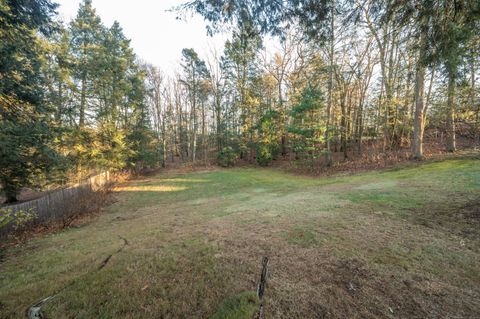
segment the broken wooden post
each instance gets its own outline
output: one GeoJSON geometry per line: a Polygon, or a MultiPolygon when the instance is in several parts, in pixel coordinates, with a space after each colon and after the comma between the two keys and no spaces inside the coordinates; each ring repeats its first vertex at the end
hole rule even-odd
{"type": "Polygon", "coordinates": [[[264,257],[262,261],[262,270],[259,283],[258,282],[257,292],[257,296],[261,301],[263,298],[267,279],[268,271],[268,265],[269,261],[268,257],[264,257]]]}
{"type": "Polygon", "coordinates": [[[258,312],[256,318],[263,318],[263,310],[264,306],[263,299],[265,291],[267,281],[268,273],[268,267],[269,261],[268,257],[263,257],[262,264],[262,270],[257,288],[257,297],[259,298],[260,302],[260,307],[258,312]]]}

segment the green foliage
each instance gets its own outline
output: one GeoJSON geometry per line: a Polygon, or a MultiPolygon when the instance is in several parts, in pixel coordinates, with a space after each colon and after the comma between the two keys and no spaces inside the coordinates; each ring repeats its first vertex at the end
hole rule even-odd
{"type": "Polygon", "coordinates": [[[293,120],[288,130],[292,135],[292,147],[298,158],[306,158],[311,159],[319,157],[321,154],[321,144],[324,139],[324,125],[320,121],[320,112],[323,107],[323,97],[322,93],[319,89],[308,86],[304,90],[301,95],[298,103],[293,106],[290,114],[293,120]]]}
{"type": "Polygon", "coordinates": [[[45,99],[43,88],[46,80],[41,73],[42,57],[45,51],[40,36],[49,36],[54,26],[51,18],[56,6],[49,1],[2,1],[0,5],[0,173],[1,192],[7,197],[7,202],[14,202],[22,187],[32,184],[34,176],[40,174],[47,174],[57,157],[50,143],[54,137],[54,131],[51,124],[51,112],[45,99]]]}
{"type": "Polygon", "coordinates": [[[101,76],[98,72],[106,68],[102,63],[104,59],[102,47],[102,39],[105,35],[105,29],[94,9],[91,0],[84,0],[80,5],[76,18],[70,23],[71,45],[72,55],[74,59],[73,76],[77,87],[75,91],[78,94],[75,100],[75,106],[78,116],[78,126],[83,127],[87,124],[87,116],[90,105],[95,103],[94,98],[98,92],[101,76]]]}
{"type": "Polygon", "coordinates": [[[86,175],[95,170],[110,170],[115,171],[124,168],[128,157],[132,151],[127,147],[125,130],[118,129],[113,125],[108,123],[100,124],[99,129],[83,128],[70,131],[65,137],[65,151],[69,160],[70,165],[72,165],[79,174],[86,175]]]}
{"type": "Polygon", "coordinates": [[[217,161],[220,166],[225,167],[230,167],[235,165],[237,157],[237,154],[232,147],[224,147],[218,154],[217,161]]]}
{"type": "Polygon", "coordinates": [[[94,9],[90,0],[85,0],[80,5],[77,16],[70,24],[68,29],[61,29],[51,40],[49,53],[46,60],[46,72],[51,82],[49,86],[49,99],[56,110],[55,121],[63,128],[58,149],[68,157],[67,165],[80,176],[89,174],[96,170],[140,169],[146,166],[155,166],[158,161],[158,147],[154,141],[155,137],[150,126],[148,106],[146,102],[145,77],[144,71],[139,67],[130,44],[118,22],[114,22],[110,28],[105,27],[94,9]]]}
{"type": "Polygon", "coordinates": [[[258,130],[259,136],[256,147],[256,159],[259,164],[263,166],[267,166],[273,160],[277,157],[280,149],[279,141],[280,137],[278,136],[279,128],[280,115],[277,111],[271,110],[265,113],[260,120],[258,126],[258,130]]]}
{"type": "Polygon", "coordinates": [[[283,35],[289,28],[290,24],[294,21],[299,21],[306,34],[310,35],[313,39],[324,38],[328,29],[327,19],[329,11],[329,1],[296,0],[278,1],[238,0],[230,1],[227,6],[223,1],[205,0],[198,0],[185,3],[182,7],[200,14],[209,22],[208,31],[211,34],[217,31],[227,22],[232,22],[239,21],[244,23],[246,19],[257,29],[263,33],[268,33],[276,35],[283,35]]]}
{"type": "Polygon", "coordinates": [[[255,292],[251,291],[247,291],[234,296],[227,299],[222,303],[215,314],[210,319],[248,319],[252,318],[258,310],[260,302],[255,292]]]}
{"type": "Polygon", "coordinates": [[[17,230],[21,228],[30,222],[34,220],[37,216],[33,209],[26,211],[21,210],[17,211],[13,211],[12,209],[7,207],[8,208],[0,208],[0,229],[5,226],[12,222],[13,222],[13,227],[17,230]]]}
{"type": "Polygon", "coordinates": [[[231,92],[233,97],[232,104],[232,113],[239,112],[238,124],[239,132],[233,128],[233,134],[238,135],[238,148],[242,159],[246,158],[248,153],[252,153],[255,147],[254,128],[257,123],[257,119],[261,116],[261,105],[260,101],[261,93],[258,92],[258,83],[260,71],[257,61],[259,52],[262,47],[262,39],[255,27],[250,21],[246,20],[238,23],[233,32],[232,39],[225,43],[224,55],[222,57],[221,66],[226,76],[226,89],[231,92]]]}
{"type": "Polygon", "coordinates": [[[128,163],[133,169],[137,171],[143,168],[148,167],[154,167],[159,161],[159,154],[158,150],[159,146],[155,139],[152,131],[148,128],[138,128],[133,130],[128,134],[126,138],[128,146],[131,150],[131,154],[128,159],[128,163]]]}
{"type": "Polygon", "coordinates": [[[273,156],[272,151],[268,145],[262,144],[258,144],[256,148],[256,162],[262,166],[268,166],[274,158],[274,154],[273,156]]]}

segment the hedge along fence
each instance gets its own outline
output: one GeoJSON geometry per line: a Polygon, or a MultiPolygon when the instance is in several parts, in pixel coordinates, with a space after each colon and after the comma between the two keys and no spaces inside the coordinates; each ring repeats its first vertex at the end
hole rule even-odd
{"type": "MultiPolygon", "coordinates": [[[[99,196],[103,191],[107,189],[111,182],[111,177],[109,172],[103,172],[69,188],[59,189],[48,193],[44,196],[37,199],[17,204],[1,207],[0,209],[11,210],[12,213],[19,212],[31,212],[35,214],[35,218],[30,221],[27,226],[35,226],[45,224],[54,221],[66,221],[81,213],[89,212],[99,207],[103,196],[99,196]]],[[[15,230],[15,222],[13,219],[10,223],[0,228],[0,237],[4,237],[11,233],[15,230]]]]}

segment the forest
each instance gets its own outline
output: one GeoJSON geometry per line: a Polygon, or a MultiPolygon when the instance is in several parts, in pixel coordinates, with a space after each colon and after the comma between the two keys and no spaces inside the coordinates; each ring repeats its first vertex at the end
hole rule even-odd
{"type": "Polygon", "coordinates": [[[67,25],[56,16],[56,3],[44,1],[3,1],[1,6],[0,177],[3,192],[8,202],[14,202],[23,187],[43,188],[50,184],[60,185],[101,170],[117,171],[121,170],[140,171],[145,168],[164,167],[170,163],[218,164],[231,167],[238,162],[266,166],[277,160],[292,161],[311,168],[328,167],[367,155],[378,159],[393,151],[407,148],[412,159],[424,159],[424,138],[437,141],[444,151],[455,152],[459,138],[464,146],[472,148],[479,145],[480,89],[478,83],[480,39],[479,6],[478,1],[393,1],[334,1],[254,1],[248,0],[224,2],[205,0],[190,1],[173,9],[181,20],[198,13],[210,23],[205,33],[230,32],[223,50],[201,58],[193,49],[186,48],[178,54],[182,61],[174,75],[167,75],[158,67],[141,60],[134,52],[119,23],[105,26],[90,0],[82,1],[75,18],[67,25]]]}

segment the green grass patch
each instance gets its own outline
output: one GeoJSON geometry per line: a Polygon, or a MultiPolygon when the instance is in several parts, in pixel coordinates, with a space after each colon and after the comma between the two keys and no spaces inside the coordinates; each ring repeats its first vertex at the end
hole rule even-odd
{"type": "Polygon", "coordinates": [[[209,318],[213,319],[251,319],[259,309],[260,302],[254,291],[247,291],[234,296],[227,299],[220,305],[217,311],[214,315],[209,318]]]}
{"type": "Polygon", "coordinates": [[[310,229],[297,227],[292,229],[285,233],[285,236],[288,242],[288,243],[300,246],[305,248],[314,246],[320,243],[316,233],[310,229]]]}

